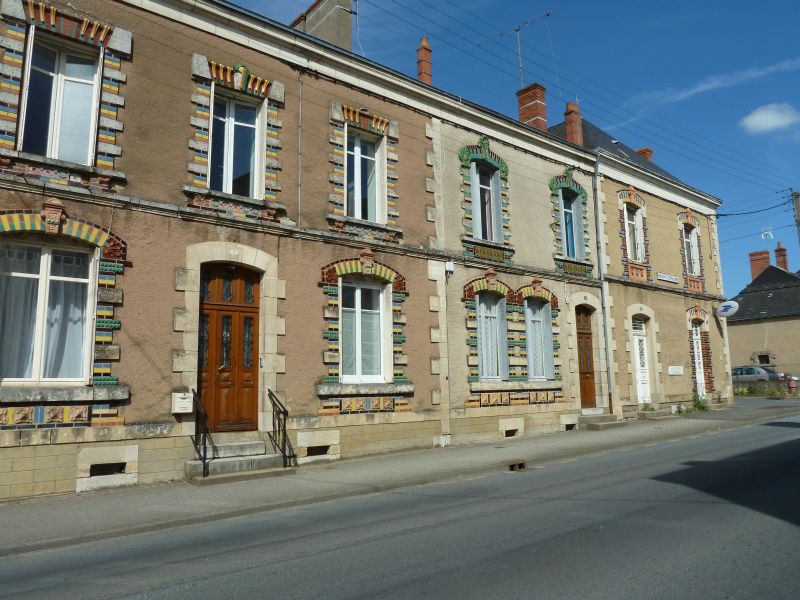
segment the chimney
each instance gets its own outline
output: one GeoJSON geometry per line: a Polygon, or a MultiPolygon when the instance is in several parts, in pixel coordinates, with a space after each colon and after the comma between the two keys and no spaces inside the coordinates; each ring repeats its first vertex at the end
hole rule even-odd
{"type": "Polygon", "coordinates": [[[649,147],[643,147],[636,150],[636,153],[644,158],[649,162],[653,162],[653,149],[649,147]]]}
{"type": "Polygon", "coordinates": [[[518,100],[519,119],[522,123],[532,126],[544,131],[547,130],[546,99],[545,96],[546,88],[542,85],[538,83],[534,83],[522,89],[516,93],[518,100]]]}
{"type": "Polygon", "coordinates": [[[566,137],[567,141],[580,145],[583,145],[583,136],[582,117],[578,103],[568,102],[566,106],[565,114],[565,119],[566,137]]]}
{"type": "Polygon", "coordinates": [[[749,253],[751,273],[752,280],[755,280],[766,268],[770,266],[770,254],[768,250],[758,251],[749,253]]]}
{"type": "Polygon", "coordinates": [[[428,40],[426,36],[423,36],[420,41],[417,51],[418,80],[429,85],[432,85],[432,51],[428,40]]]}
{"type": "Polygon", "coordinates": [[[352,0],[315,0],[308,9],[291,23],[291,27],[314,36],[346,50],[352,51],[352,0]]]}
{"type": "Polygon", "coordinates": [[[783,246],[781,242],[779,242],[775,251],[776,266],[786,271],[789,271],[787,249],[783,246]]]}

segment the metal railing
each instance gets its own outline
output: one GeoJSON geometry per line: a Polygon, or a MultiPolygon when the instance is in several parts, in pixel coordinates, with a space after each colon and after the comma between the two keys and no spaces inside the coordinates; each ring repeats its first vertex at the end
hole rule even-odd
{"type": "Polygon", "coordinates": [[[192,441],[199,460],[202,462],[202,477],[208,477],[209,473],[208,446],[210,439],[210,431],[208,427],[208,413],[202,403],[196,390],[192,388],[195,422],[195,432],[192,441]]]}
{"type": "Polygon", "coordinates": [[[272,406],[272,430],[269,435],[272,444],[276,451],[279,451],[283,460],[283,468],[296,465],[296,458],[287,433],[287,425],[288,411],[271,389],[267,389],[268,396],[272,406]]]}

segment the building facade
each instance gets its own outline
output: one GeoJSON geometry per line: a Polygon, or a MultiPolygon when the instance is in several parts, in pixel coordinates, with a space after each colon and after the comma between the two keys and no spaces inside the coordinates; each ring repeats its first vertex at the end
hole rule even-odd
{"type": "MultiPolygon", "coordinates": [[[[0,479],[0,499],[178,479],[195,474],[202,431],[210,431],[218,469],[265,469],[281,449],[295,463],[568,429],[586,412],[623,414],[623,406],[643,403],[632,392],[628,338],[645,316],[652,368],[649,402],[684,402],[691,397],[688,370],[696,364],[705,391],[724,394],[724,332],[714,329],[709,302],[721,291],[713,215],[715,200],[656,173],[610,158],[605,163],[597,149],[547,130],[543,87],[534,85],[519,92],[520,120],[508,118],[431,87],[431,48],[421,43],[416,80],[351,54],[332,26],[333,44],[241,10],[215,2],[86,1],[79,10],[67,2],[36,3],[2,0],[3,84],[0,93],[0,479]],[[648,281],[630,280],[636,268],[619,250],[616,211],[629,204],[674,217],[669,225],[650,215],[642,238],[648,281]],[[677,272],[686,267],[675,289],[659,285],[653,269],[677,272]],[[696,253],[696,263],[670,259],[676,252],[696,253]],[[685,366],[683,375],[663,375],[673,364],[685,366]],[[687,358],[696,346],[705,362],[687,358]]],[[[304,12],[301,29],[320,18],[304,12]]]]}

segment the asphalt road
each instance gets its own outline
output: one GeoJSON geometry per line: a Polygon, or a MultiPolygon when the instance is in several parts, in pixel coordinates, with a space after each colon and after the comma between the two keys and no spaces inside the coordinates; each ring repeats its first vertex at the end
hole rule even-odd
{"type": "MultiPolygon", "coordinates": [[[[657,599],[800,598],[800,416],[771,423],[559,463],[523,472],[424,486],[142,534],[9,556],[0,560],[0,598],[263,598],[267,599],[444,598],[560,598],[657,599]]],[[[86,514],[87,532],[94,520],[108,516],[86,514]]]]}

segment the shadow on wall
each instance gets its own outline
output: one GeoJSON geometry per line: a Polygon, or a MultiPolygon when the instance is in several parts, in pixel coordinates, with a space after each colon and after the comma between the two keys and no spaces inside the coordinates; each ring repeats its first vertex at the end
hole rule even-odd
{"type": "MultiPolygon", "coordinates": [[[[800,495],[800,438],[755,451],[737,455],[717,461],[691,461],[684,464],[688,467],[655,478],[655,480],[685,486],[734,504],[774,517],[795,525],[800,525],[800,512],[797,501],[800,495]]],[[[771,422],[766,426],[800,427],[800,422],[771,422]]]]}

